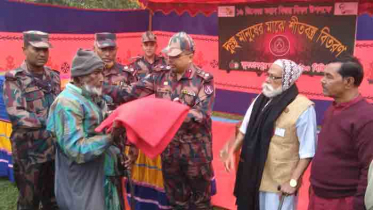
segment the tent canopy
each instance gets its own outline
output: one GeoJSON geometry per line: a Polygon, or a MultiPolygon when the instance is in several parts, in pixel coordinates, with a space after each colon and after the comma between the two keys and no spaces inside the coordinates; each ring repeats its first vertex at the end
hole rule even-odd
{"type": "Polygon", "coordinates": [[[217,7],[220,5],[238,4],[245,3],[278,3],[297,2],[301,3],[307,2],[311,3],[336,2],[359,2],[359,14],[367,13],[371,15],[373,14],[373,4],[371,0],[316,0],[192,0],[194,1],[188,0],[137,0],[141,3],[147,7],[151,12],[155,12],[160,11],[165,14],[169,14],[171,12],[175,12],[179,15],[183,14],[184,12],[188,12],[191,16],[195,16],[199,13],[205,14],[203,15],[208,16],[217,11],[217,7]]]}

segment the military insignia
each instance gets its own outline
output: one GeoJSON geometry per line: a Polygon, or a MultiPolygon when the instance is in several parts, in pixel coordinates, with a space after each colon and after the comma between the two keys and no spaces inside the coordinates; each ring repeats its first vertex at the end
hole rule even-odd
{"type": "Polygon", "coordinates": [[[113,82],[113,85],[118,86],[120,86],[121,82],[119,81],[115,81],[117,82],[113,82]]]}
{"type": "Polygon", "coordinates": [[[38,86],[32,86],[34,87],[29,87],[25,89],[25,92],[31,92],[36,91],[40,89],[38,86]]]}
{"type": "Polygon", "coordinates": [[[193,97],[196,96],[196,93],[192,91],[189,91],[185,89],[180,92],[183,94],[193,96],[193,97]]]}
{"type": "Polygon", "coordinates": [[[204,88],[205,93],[208,95],[212,94],[214,91],[213,87],[210,85],[206,85],[204,88]]]}

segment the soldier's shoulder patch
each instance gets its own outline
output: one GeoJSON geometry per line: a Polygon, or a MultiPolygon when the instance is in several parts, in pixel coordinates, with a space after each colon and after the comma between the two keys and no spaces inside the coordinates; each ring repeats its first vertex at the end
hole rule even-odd
{"type": "Polygon", "coordinates": [[[5,77],[6,79],[11,80],[16,80],[18,75],[22,73],[24,70],[21,68],[16,68],[18,69],[11,70],[7,72],[6,71],[5,77]]]}
{"type": "Polygon", "coordinates": [[[213,79],[213,75],[210,73],[204,72],[203,70],[199,69],[197,69],[197,75],[201,77],[206,81],[209,81],[213,79]]]}
{"type": "Polygon", "coordinates": [[[142,56],[136,56],[129,58],[129,61],[134,63],[139,61],[140,59],[141,61],[142,56]]]}
{"type": "Polygon", "coordinates": [[[45,71],[49,71],[52,75],[59,76],[60,74],[60,72],[58,70],[52,69],[49,67],[46,66],[44,67],[45,71]]]}
{"type": "Polygon", "coordinates": [[[58,75],[60,75],[60,72],[58,70],[52,69],[51,70],[52,72],[58,75]]]}
{"type": "Polygon", "coordinates": [[[210,84],[208,84],[204,86],[204,90],[207,95],[209,95],[213,93],[214,91],[214,89],[212,85],[210,84]]]}
{"type": "Polygon", "coordinates": [[[135,71],[133,67],[131,66],[123,66],[123,71],[131,73],[131,74],[135,71]]]}

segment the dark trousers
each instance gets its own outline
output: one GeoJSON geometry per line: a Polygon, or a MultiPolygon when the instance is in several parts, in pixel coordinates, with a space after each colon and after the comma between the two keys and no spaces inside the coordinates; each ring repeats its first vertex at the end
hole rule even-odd
{"type": "Polygon", "coordinates": [[[17,205],[17,210],[38,210],[41,203],[43,210],[53,210],[58,209],[56,201],[54,194],[54,161],[50,161],[43,163],[32,164],[28,164],[24,161],[15,161],[13,165],[16,184],[19,191],[19,195],[17,205]]]}
{"type": "Polygon", "coordinates": [[[176,160],[169,161],[171,162],[162,161],[162,172],[163,174],[165,191],[170,203],[174,210],[187,210],[191,208],[198,210],[212,210],[211,201],[211,180],[213,175],[213,171],[211,163],[182,164],[176,160]]]}

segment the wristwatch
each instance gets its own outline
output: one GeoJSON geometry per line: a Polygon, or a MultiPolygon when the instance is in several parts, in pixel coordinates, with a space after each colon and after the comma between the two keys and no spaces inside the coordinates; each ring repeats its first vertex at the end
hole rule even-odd
{"type": "Polygon", "coordinates": [[[297,183],[298,184],[296,179],[291,179],[290,182],[290,186],[294,188],[297,187],[297,183]]]}

